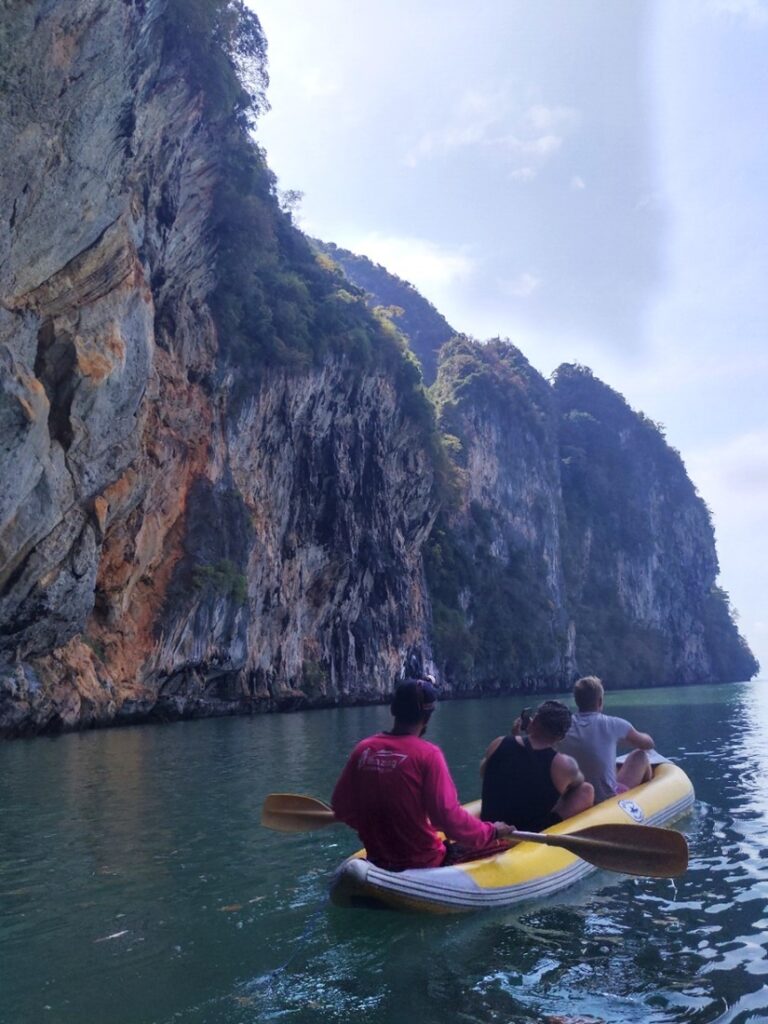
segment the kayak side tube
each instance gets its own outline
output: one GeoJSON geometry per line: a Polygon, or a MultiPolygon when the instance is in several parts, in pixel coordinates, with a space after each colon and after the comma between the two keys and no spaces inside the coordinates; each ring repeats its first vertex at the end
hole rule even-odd
{"type": "MultiPolygon", "coordinates": [[[[576,883],[598,869],[564,849],[523,842],[493,856],[452,866],[391,872],[377,867],[365,859],[365,851],[361,850],[340,865],[331,880],[331,899],[335,904],[350,907],[388,907],[441,914],[511,906],[523,901],[546,897],[576,883]]],[[[669,761],[655,765],[652,781],[601,803],[545,831],[552,834],[563,834],[596,825],[632,823],[659,826],[671,823],[689,810],[694,800],[693,786],[683,770],[669,761]]],[[[479,813],[479,800],[464,806],[473,813],[479,813]]]]}

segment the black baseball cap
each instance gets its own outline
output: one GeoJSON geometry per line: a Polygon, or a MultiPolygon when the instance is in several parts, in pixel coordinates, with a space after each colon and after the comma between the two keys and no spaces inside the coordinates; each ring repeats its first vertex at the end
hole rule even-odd
{"type": "Polygon", "coordinates": [[[395,718],[410,724],[414,724],[433,711],[436,705],[438,697],[436,688],[433,681],[422,678],[408,679],[398,684],[395,690],[391,704],[391,711],[395,718]]]}

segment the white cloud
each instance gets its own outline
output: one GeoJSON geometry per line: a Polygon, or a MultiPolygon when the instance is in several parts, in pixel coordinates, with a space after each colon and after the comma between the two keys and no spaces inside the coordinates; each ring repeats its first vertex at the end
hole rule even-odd
{"type": "Polygon", "coordinates": [[[762,0],[707,0],[706,9],[717,15],[728,15],[745,18],[749,22],[755,25],[763,25],[768,24],[768,5],[762,0]]]}
{"type": "Polygon", "coordinates": [[[430,297],[448,286],[453,285],[470,277],[476,268],[475,262],[465,248],[441,246],[429,240],[404,236],[388,236],[375,232],[354,238],[337,238],[338,243],[377,262],[393,273],[413,284],[424,294],[430,297]]]}
{"type": "Polygon", "coordinates": [[[573,108],[562,106],[549,107],[541,104],[529,107],[524,116],[525,122],[537,133],[563,132],[568,133],[576,129],[581,121],[580,112],[573,108]]]}
{"type": "Polygon", "coordinates": [[[511,281],[504,282],[500,282],[500,288],[505,294],[520,298],[527,298],[537,290],[542,283],[539,277],[529,272],[523,272],[511,281]]]}
{"type": "Polygon", "coordinates": [[[488,141],[493,126],[503,120],[506,114],[510,101],[504,92],[480,92],[476,90],[469,90],[462,95],[450,117],[448,124],[444,128],[428,131],[423,135],[405,159],[406,164],[414,166],[423,159],[438,154],[488,141]]]}
{"type": "Polygon", "coordinates": [[[537,172],[533,167],[525,166],[514,169],[509,175],[511,179],[526,182],[533,180],[537,177],[537,172]]]}
{"type": "Polygon", "coordinates": [[[579,176],[574,176],[571,178],[570,185],[571,189],[579,191],[586,189],[586,184],[584,180],[579,176]]]}
{"type": "Polygon", "coordinates": [[[563,140],[560,136],[550,134],[531,139],[525,139],[515,135],[504,136],[488,141],[492,145],[497,145],[506,149],[513,154],[535,159],[545,159],[561,148],[563,140]]]}
{"type": "Polygon", "coordinates": [[[483,146],[497,148],[516,158],[523,157],[527,160],[542,163],[561,148],[565,135],[572,133],[581,121],[579,112],[570,107],[535,105],[521,113],[515,110],[515,97],[511,90],[503,89],[493,92],[467,91],[460,98],[444,128],[427,130],[405,157],[405,164],[413,167],[424,159],[444,154],[456,149],[474,146],[483,146]]]}

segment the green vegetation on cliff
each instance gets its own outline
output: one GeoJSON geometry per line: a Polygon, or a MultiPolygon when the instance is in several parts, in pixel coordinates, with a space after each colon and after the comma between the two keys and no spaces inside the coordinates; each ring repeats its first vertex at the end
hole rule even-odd
{"type": "Polygon", "coordinates": [[[268,108],[265,91],[268,84],[267,61],[267,42],[257,15],[241,0],[165,0],[164,4],[158,4],[156,26],[162,34],[161,63],[170,64],[180,57],[185,63],[187,79],[201,97],[210,115],[231,115],[247,126],[252,125],[258,113],[268,108]]]}
{"type": "Polygon", "coordinates": [[[443,349],[438,377],[430,392],[439,414],[441,428],[444,433],[456,436],[465,425],[467,413],[512,419],[525,435],[543,440],[545,428],[551,420],[551,397],[548,385],[519,350],[509,342],[497,338],[483,343],[460,335],[443,349]]]}
{"type": "Polygon", "coordinates": [[[366,294],[369,305],[390,310],[395,318],[398,328],[407,336],[411,349],[420,361],[424,378],[428,384],[433,383],[437,375],[438,352],[442,345],[456,335],[455,331],[429,301],[424,298],[409,282],[403,280],[367,258],[353,253],[334,244],[312,239],[312,245],[339,266],[347,279],[366,294]]]}

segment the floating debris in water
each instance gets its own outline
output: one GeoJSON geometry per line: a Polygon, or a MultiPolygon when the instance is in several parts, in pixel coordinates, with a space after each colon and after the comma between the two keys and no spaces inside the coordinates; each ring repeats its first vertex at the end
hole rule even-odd
{"type": "Polygon", "coordinates": [[[111,940],[116,939],[129,933],[129,930],[125,930],[119,931],[104,937],[94,940],[94,942],[103,942],[111,940]]]}

